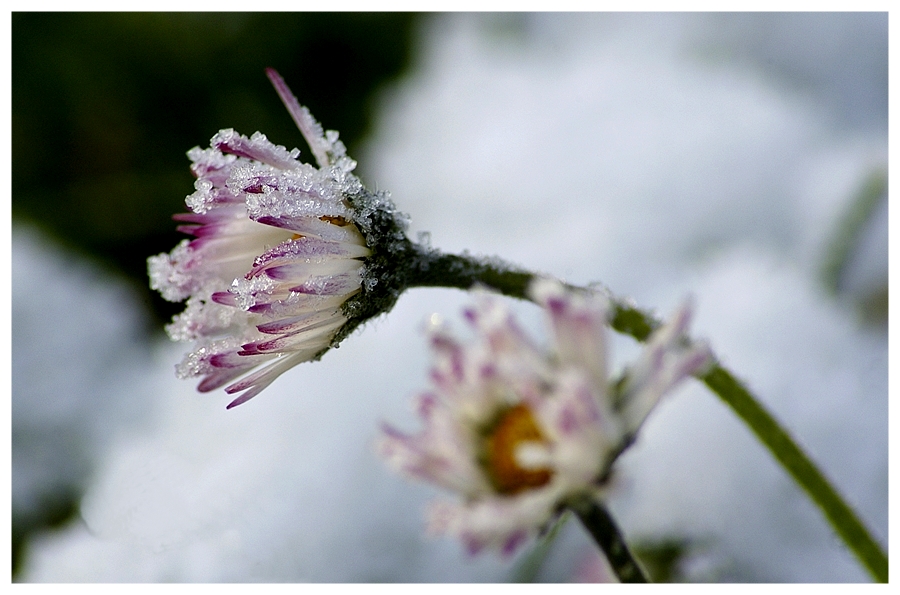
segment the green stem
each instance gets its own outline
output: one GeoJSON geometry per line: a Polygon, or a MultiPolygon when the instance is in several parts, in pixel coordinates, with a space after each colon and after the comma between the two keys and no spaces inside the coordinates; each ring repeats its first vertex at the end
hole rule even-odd
{"type": "Polygon", "coordinates": [[[568,511],[564,511],[547,532],[537,542],[533,548],[517,565],[513,574],[512,582],[519,583],[534,583],[538,574],[562,528],[571,516],[568,511]]]}
{"type": "Polygon", "coordinates": [[[821,472],[770,414],[731,373],[717,365],[700,379],[742,418],[774,456],[821,509],[835,530],[876,581],[886,583],[888,579],[888,558],[852,509],[841,497],[821,472]]]}
{"type": "Polygon", "coordinates": [[[854,252],[858,249],[858,245],[867,225],[880,204],[887,201],[888,171],[878,168],[870,174],[850,204],[848,209],[839,220],[839,227],[834,231],[826,250],[826,257],[822,267],[821,275],[826,288],[835,293],[840,291],[845,280],[846,271],[854,252]]]}
{"type": "MultiPolygon", "coordinates": [[[[719,364],[699,378],[741,418],[821,510],[837,533],[877,582],[888,582],[888,558],[858,517],[811,460],[772,416],[733,375],[719,364]]],[[[476,284],[486,285],[507,296],[528,300],[527,287],[535,275],[497,260],[478,260],[466,255],[447,255],[415,246],[416,264],[406,281],[407,287],[426,286],[469,289],[476,284]]],[[[611,326],[617,331],[643,341],[661,324],[658,320],[636,308],[610,295],[608,291],[600,289],[610,297],[613,308],[611,326]]]]}
{"type": "Polygon", "coordinates": [[[412,245],[408,256],[410,267],[407,271],[409,276],[405,281],[407,287],[447,287],[468,290],[477,284],[485,285],[507,296],[526,300],[530,299],[527,292],[528,287],[535,275],[530,272],[519,269],[496,259],[479,260],[465,254],[461,255],[445,254],[432,250],[425,249],[417,245],[412,245]]]}
{"type": "Polygon", "coordinates": [[[597,544],[603,551],[611,568],[621,583],[645,583],[649,581],[644,571],[628,547],[612,516],[605,508],[593,499],[585,497],[571,504],[572,508],[597,544]]]}

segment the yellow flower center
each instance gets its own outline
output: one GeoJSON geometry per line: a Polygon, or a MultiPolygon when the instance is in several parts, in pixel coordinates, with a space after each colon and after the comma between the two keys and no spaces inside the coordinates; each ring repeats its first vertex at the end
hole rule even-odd
{"type": "MultiPolygon", "coordinates": [[[[344,218],[340,216],[336,216],[322,215],[318,219],[324,222],[340,227],[344,227],[351,224],[351,222],[344,218]]],[[[298,233],[294,233],[290,239],[295,240],[305,237],[304,235],[298,233]]]]}
{"type": "Polygon", "coordinates": [[[525,404],[519,404],[503,411],[486,433],[483,445],[484,467],[493,486],[500,494],[513,495],[526,489],[539,487],[549,483],[553,471],[545,468],[522,468],[516,458],[516,450],[524,442],[547,443],[538,426],[531,411],[525,404]]]}
{"type": "Polygon", "coordinates": [[[324,215],[319,217],[319,219],[325,222],[335,225],[339,227],[343,227],[349,225],[351,222],[340,216],[332,216],[324,215]]]}

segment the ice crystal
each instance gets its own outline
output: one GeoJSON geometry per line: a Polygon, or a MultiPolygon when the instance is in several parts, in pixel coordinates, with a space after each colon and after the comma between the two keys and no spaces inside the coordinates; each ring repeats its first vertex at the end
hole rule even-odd
{"type": "Polygon", "coordinates": [[[173,340],[199,342],[176,369],[179,377],[203,376],[199,391],[211,390],[227,384],[227,393],[241,393],[228,407],[247,401],[296,363],[316,359],[366,319],[388,309],[396,300],[404,276],[395,270],[402,266],[397,254],[408,247],[405,221],[385,194],[371,194],[353,173],[357,163],[348,157],[336,131],[324,131],[305,107],[300,106],[280,77],[272,70],[266,71],[316,158],[317,166],[299,161],[300,151],[275,144],[259,131],[248,137],[228,128],[213,135],[208,149],[192,148],[188,153],[195,177],[194,191],[185,201],[190,213],[176,216],[182,231],[195,237],[181,242],[169,253],[148,258],[149,283],[169,301],[187,300],[187,306],[166,328],[173,340]],[[264,368],[244,376],[262,364],[264,368]],[[373,270],[383,277],[369,276],[373,270]]]}

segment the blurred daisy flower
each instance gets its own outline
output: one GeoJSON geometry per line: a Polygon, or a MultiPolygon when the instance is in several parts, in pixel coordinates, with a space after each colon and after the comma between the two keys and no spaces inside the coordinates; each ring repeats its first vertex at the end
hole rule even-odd
{"type": "Polygon", "coordinates": [[[435,362],[430,374],[434,389],[419,397],[417,410],[425,425],[421,433],[409,435],[385,424],[377,446],[380,455],[396,470],[411,478],[427,481],[458,494],[459,500],[433,502],[429,512],[429,531],[458,536],[471,554],[490,547],[508,555],[548,525],[566,506],[582,498],[597,498],[610,474],[612,463],[633,440],[641,424],[661,397],[687,376],[703,371],[713,360],[706,344],[689,342],[686,335],[691,309],[686,305],[650,336],[637,361],[613,381],[609,377],[605,329],[609,307],[606,298],[595,293],[569,290],[556,281],[541,279],[530,284],[530,297],[546,311],[555,349],[549,355],[535,345],[496,296],[485,293],[463,314],[476,333],[473,344],[461,344],[440,324],[428,329],[435,362]]]}
{"type": "Polygon", "coordinates": [[[324,132],[305,107],[299,104],[276,71],[268,69],[268,75],[310,147],[318,166],[300,162],[298,150],[275,145],[258,132],[248,138],[229,129],[215,134],[208,149],[193,148],[188,153],[196,179],[194,192],[185,199],[191,213],[174,216],[184,224],[177,229],[192,236],[167,253],[148,258],[150,285],[170,301],[187,300],[186,309],[166,328],[172,340],[198,342],[177,368],[179,378],[203,376],[197,390],[208,391],[227,385],[226,393],[241,393],[228,407],[245,402],[263,390],[282,373],[301,362],[317,359],[372,312],[354,312],[347,302],[365,288],[365,262],[375,242],[372,221],[380,215],[381,227],[404,239],[402,224],[386,197],[368,192],[352,172],[356,165],[334,131],[324,132]]]}

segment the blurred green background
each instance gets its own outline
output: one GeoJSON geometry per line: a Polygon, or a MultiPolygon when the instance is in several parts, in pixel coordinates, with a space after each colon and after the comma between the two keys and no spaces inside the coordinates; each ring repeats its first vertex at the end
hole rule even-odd
{"type": "Polygon", "coordinates": [[[276,68],[325,128],[339,131],[351,154],[368,130],[378,89],[402,73],[409,63],[415,15],[400,13],[12,13],[12,224],[28,222],[55,236],[66,248],[83,253],[128,276],[144,297],[157,329],[184,305],[167,303],[147,288],[146,257],[171,250],[181,238],[170,216],[185,211],[184,197],[194,189],[185,151],[195,146],[206,147],[211,136],[224,127],[249,135],[260,130],[277,144],[308,149],[263,72],[266,67],[276,68]]]}
{"type": "MultiPolygon", "coordinates": [[[[409,63],[415,14],[312,13],[314,14],[12,13],[12,223],[34,225],[60,242],[66,249],[87,256],[128,279],[148,307],[148,333],[161,333],[164,324],[184,305],[165,302],[147,286],[146,258],[172,249],[184,236],[176,232],[172,214],[185,211],[184,197],[194,190],[186,151],[195,145],[206,147],[212,134],[229,127],[247,135],[259,130],[276,143],[308,151],[301,136],[263,72],[273,66],[326,128],[339,131],[351,154],[368,131],[378,89],[402,73],[409,63]]],[[[18,568],[23,545],[33,532],[65,522],[77,510],[77,492],[46,503],[36,517],[12,518],[13,572],[18,568]]]]}

